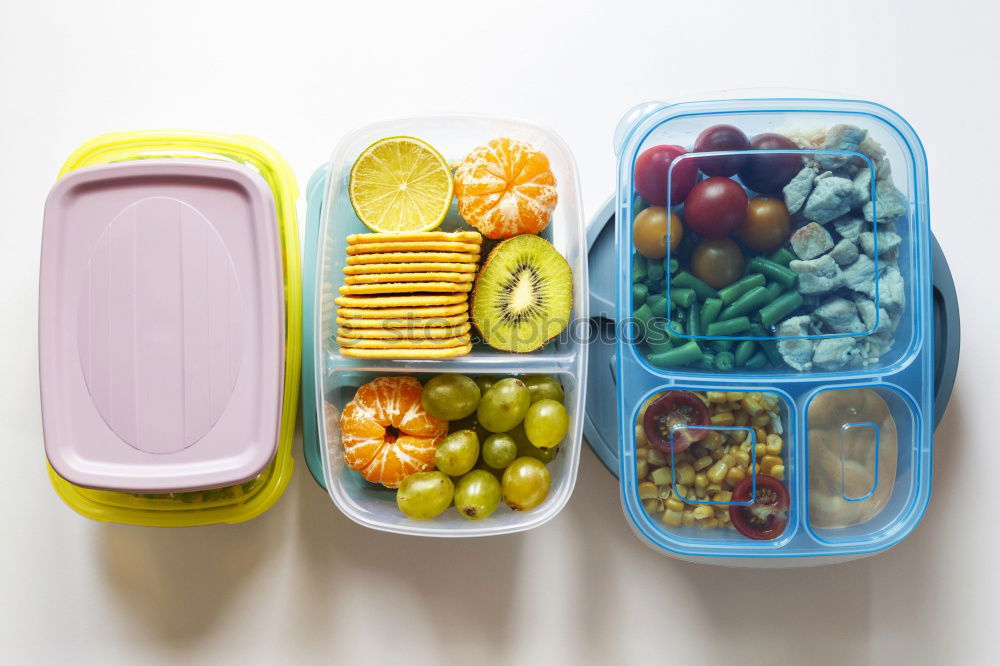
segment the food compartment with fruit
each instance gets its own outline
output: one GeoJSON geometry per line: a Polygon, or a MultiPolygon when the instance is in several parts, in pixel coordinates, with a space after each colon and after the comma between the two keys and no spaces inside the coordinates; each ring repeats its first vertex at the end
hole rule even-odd
{"type": "Polygon", "coordinates": [[[906,144],[886,121],[869,115],[733,111],[729,113],[690,114],[664,120],[638,142],[633,162],[622,163],[622,179],[632,183],[622,203],[622,260],[632,283],[626,295],[639,359],[653,370],[674,373],[868,373],[898,366],[915,350],[914,324],[919,306],[915,288],[916,235],[912,225],[914,176],[906,144]]]}
{"type": "Polygon", "coordinates": [[[344,138],[328,164],[321,223],[315,349],[322,376],[320,441],[327,489],[338,508],[368,527],[406,533],[445,536],[493,534],[530,528],[554,516],[567,500],[575,477],[581,439],[582,395],[586,369],[585,338],[571,323],[587,321],[587,275],[577,176],[572,156],[558,136],[529,123],[491,118],[435,117],[376,123],[344,138]]]}

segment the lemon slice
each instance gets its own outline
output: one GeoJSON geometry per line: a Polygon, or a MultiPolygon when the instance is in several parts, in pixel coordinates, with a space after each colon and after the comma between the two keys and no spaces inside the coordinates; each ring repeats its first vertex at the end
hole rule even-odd
{"type": "Polygon", "coordinates": [[[352,167],[349,186],[350,200],[358,217],[367,227],[376,232],[429,231],[439,226],[450,208],[453,196],[453,182],[452,173],[445,159],[427,143],[413,137],[389,137],[376,142],[363,151],[352,167]]]}

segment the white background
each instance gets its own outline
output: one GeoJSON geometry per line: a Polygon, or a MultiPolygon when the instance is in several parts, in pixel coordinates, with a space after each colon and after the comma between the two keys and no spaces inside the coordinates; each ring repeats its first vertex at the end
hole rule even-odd
{"type": "Polygon", "coordinates": [[[5,451],[0,515],[0,660],[9,663],[275,663],[282,660],[392,663],[866,664],[987,663],[996,656],[999,522],[995,488],[1000,478],[997,274],[998,65],[1000,54],[994,3],[670,1],[644,3],[586,0],[562,4],[514,0],[321,3],[311,7],[295,2],[50,2],[0,0],[0,346],[6,353],[0,372],[0,443],[5,451]],[[716,89],[760,86],[822,88],[882,102],[902,113],[917,128],[929,156],[934,230],[951,262],[963,309],[962,361],[951,407],[936,435],[934,497],[923,523],[899,546],[874,558],[838,566],[792,571],[731,570],[677,562],[649,550],[631,535],[620,510],[616,481],[585,448],[576,493],[559,517],[534,532],[485,540],[445,541],[397,537],[366,530],[345,519],[308,475],[296,442],[297,475],[273,510],[246,525],[165,531],[94,523],[73,514],[50,490],[44,467],[37,383],[37,272],[43,202],[63,159],[83,140],[110,130],[173,127],[251,133],[271,143],[290,161],[302,185],[345,131],[377,118],[435,111],[464,111],[520,116],[552,127],[568,141],[578,161],[588,216],[613,192],[612,132],[621,114],[638,102],[716,89]]]}

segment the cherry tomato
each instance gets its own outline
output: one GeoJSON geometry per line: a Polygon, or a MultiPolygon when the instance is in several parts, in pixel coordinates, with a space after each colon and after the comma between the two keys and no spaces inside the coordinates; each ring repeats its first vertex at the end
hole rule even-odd
{"type": "Polygon", "coordinates": [[[665,393],[647,407],[643,420],[643,426],[647,438],[652,445],[661,450],[670,451],[672,438],[674,453],[680,453],[687,449],[691,443],[700,440],[706,435],[707,431],[687,427],[673,430],[675,426],[707,426],[710,422],[709,412],[705,403],[696,395],[689,391],[672,390],[665,393]]]}
{"type": "MultiPolygon", "coordinates": [[[[749,144],[746,134],[732,125],[720,124],[709,127],[698,135],[694,145],[694,152],[747,151],[749,144]]],[[[743,154],[709,157],[697,157],[699,169],[707,175],[712,176],[732,176],[739,172],[746,163],[747,155],[743,154]]]]}
{"type": "Polygon", "coordinates": [[[681,160],[671,169],[671,165],[676,158],[688,152],[681,146],[675,145],[658,145],[646,150],[637,157],[634,169],[634,187],[641,197],[652,204],[667,205],[668,175],[670,180],[670,206],[678,205],[685,200],[697,180],[698,168],[694,159],[681,160]]]}
{"type": "Polygon", "coordinates": [[[725,177],[711,177],[698,183],[691,191],[687,199],[684,210],[685,221],[691,230],[707,238],[724,238],[738,228],[744,221],[748,199],[745,191],[737,182],[725,177]]]}
{"type": "MultiPolygon", "coordinates": [[[[781,535],[787,523],[787,512],[790,504],[788,491],[782,483],[773,477],[760,474],[756,475],[756,498],[751,505],[730,505],[730,515],[733,526],[743,535],[756,540],[767,540],[774,539],[781,535]]],[[[751,499],[753,492],[753,477],[747,477],[734,488],[732,495],[732,502],[744,502],[751,499]]]]}
{"type": "Polygon", "coordinates": [[[740,172],[740,179],[750,189],[761,194],[778,194],[803,168],[802,155],[792,153],[756,154],[752,151],[775,150],[797,150],[798,146],[786,137],[775,133],[764,133],[754,136],[750,141],[750,153],[744,167],[740,172]]]}
{"type": "Polygon", "coordinates": [[[691,268],[694,275],[714,288],[719,289],[735,282],[742,276],[744,267],[744,259],[742,251],[733,240],[726,238],[701,241],[694,249],[691,256],[691,268]]]}
{"type": "Polygon", "coordinates": [[[778,198],[755,197],[750,199],[743,224],[738,229],[735,235],[749,248],[758,252],[768,252],[778,249],[788,240],[791,228],[791,219],[784,202],[778,198]]]}
{"type": "Polygon", "coordinates": [[[673,212],[668,213],[663,206],[651,206],[636,214],[633,225],[633,243],[637,251],[645,257],[653,259],[665,258],[667,249],[666,243],[668,223],[670,230],[670,250],[675,250],[683,235],[683,228],[680,218],[673,212]]]}

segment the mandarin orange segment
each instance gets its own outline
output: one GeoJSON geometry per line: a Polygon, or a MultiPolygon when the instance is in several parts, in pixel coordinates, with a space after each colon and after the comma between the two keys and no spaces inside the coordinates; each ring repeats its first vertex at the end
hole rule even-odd
{"type": "Polygon", "coordinates": [[[404,478],[413,473],[433,469],[435,451],[438,443],[448,431],[448,423],[432,416],[423,409],[421,402],[422,385],[415,377],[380,377],[358,388],[351,402],[344,408],[340,421],[345,461],[350,468],[359,471],[366,480],[392,488],[397,488],[404,478]]]}
{"type": "Polygon", "coordinates": [[[556,182],[545,154],[525,142],[501,137],[473,150],[456,170],[454,191],[458,199],[459,212],[464,219],[486,236],[493,239],[508,238],[525,233],[536,234],[547,226],[558,201],[556,182]]]}

